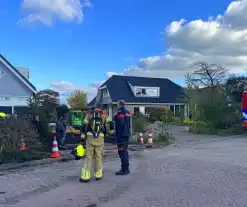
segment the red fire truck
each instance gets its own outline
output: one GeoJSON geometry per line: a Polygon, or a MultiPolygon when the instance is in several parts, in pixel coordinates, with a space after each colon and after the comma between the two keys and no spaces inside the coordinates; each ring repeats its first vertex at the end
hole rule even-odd
{"type": "Polygon", "coordinates": [[[243,126],[244,129],[247,129],[247,91],[244,91],[242,97],[242,112],[243,126]]]}

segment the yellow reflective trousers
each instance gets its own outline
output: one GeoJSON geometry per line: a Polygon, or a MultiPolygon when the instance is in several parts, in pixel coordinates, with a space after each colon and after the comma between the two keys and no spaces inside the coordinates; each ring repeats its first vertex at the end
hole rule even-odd
{"type": "Polygon", "coordinates": [[[86,150],[86,158],[84,162],[85,162],[81,172],[81,179],[87,181],[85,180],[89,180],[91,177],[91,172],[92,168],[93,160],[95,161],[94,164],[95,164],[94,169],[94,174],[95,178],[99,179],[100,178],[103,176],[103,172],[102,160],[104,148],[104,134],[101,133],[98,138],[94,138],[92,134],[89,132],[87,133],[86,150]]]}

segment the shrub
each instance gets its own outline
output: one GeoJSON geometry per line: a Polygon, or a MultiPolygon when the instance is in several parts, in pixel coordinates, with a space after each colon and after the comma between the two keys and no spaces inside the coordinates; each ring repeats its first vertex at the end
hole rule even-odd
{"type": "Polygon", "coordinates": [[[171,110],[164,108],[155,108],[157,109],[153,109],[150,114],[149,117],[149,121],[153,122],[158,121],[166,120],[168,122],[172,122],[173,116],[173,112],[171,110]]]}
{"type": "Polygon", "coordinates": [[[9,160],[19,160],[22,156],[27,155],[31,157],[32,157],[32,155],[36,154],[41,151],[43,147],[37,133],[36,132],[29,121],[21,117],[17,117],[11,116],[5,120],[1,120],[0,125],[0,152],[1,154],[0,159],[0,163],[4,163],[8,161],[9,160]],[[24,141],[26,146],[28,147],[28,151],[22,152],[19,151],[19,147],[21,146],[21,141],[23,140],[24,141]]]}
{"type": "Polygon", "coordinates": [[[140,114],[137,116],[132,117],[132,134],[142,133],[146,131],[147,123],[147,119],[144,115],[140,114]]]}
{"type": "Polygon", "coordinates": [[[195,122],[194,121],[188,118],[184,118],[183,124],[184,123],[186,125],[191,125],[195,122]]]}
{"type": "Polygon", "coordinates": [[[188,125],[192,125],[194,126],[189,130],[195,133],[218,134],[219,131],[229,129],[228,131],[234,131],[240,128],[235,126],[239,125],[242,121],[241,120],[241,105],[233,102],[230,107],[227,103],[227,97],[223,90],[218,89],[216,90],[208,90],[207,93],[202,94],[198,92],[196,97],[189,102],[194,103],[190,105],[191,114],[193,114],[192,118],[193,120],[188,119],[184,119],[184,123],[188,125]]]}
{"type": "Polygon", "coordinates": [[[183,123],[183,118],[178,116],[173,116],[172,118],[172,122],[176,124],[180,124],[183,123]]]}
{"type": "Polygon", "coordinates": [[[197,122],[192,122],[194,123],[192,127],[189,128],[189,131],[193,133],[200,134],[211,134],[215,131],[214,130],[210,125],[203,121],[195,121],[197,122]]]}
{"type": "Polygon", "coordinates": [[[39,138],[42,144],[45,148],[46,150],[50,151],[50,150],[52,143],[52,134],[50,130],[48,125],[49,121],[47,120],[45,116],[40,116],[40,131],[39,138]]]}
{"type": "Polygon", "coordinates": [[[165,122],[160,121],[156,121],[152,129],[153,135],[153,137],[155,141],[159,141],[165,143],[165,144],[169,144],[171,140],[174,140],[174,138],[173,134],[172,134],[168,124],[165,122]]]}

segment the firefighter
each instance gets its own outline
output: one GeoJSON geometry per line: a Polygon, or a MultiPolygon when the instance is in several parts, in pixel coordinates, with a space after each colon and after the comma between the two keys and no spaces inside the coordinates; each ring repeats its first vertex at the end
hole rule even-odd
{"type": "MultiPolygon", "coordinates": [[[[114,130],[114,126],[113,123],[110,118],[105,111],[103,113],[98,105],[94,110],[89,111],[86,116],[83,123],[83,127],[82,131],[84,132],[86,141],[86,157],[84,165],[83,169],[82,167],[80,182],[87,182],[90,180],[91,176],[91,172],[93,159],[95,159],[95,165],[94,174],[96,181],[101,180],[102,176],[103,176],[102,167],[102,159],[104,147],[104,138],[105,134],[113,134],[114,130]]],[[[83,136],[82,134],[82,138],[83,140],[83,136]]]]}
{"type": "Polygon", "coordinates": [[[125,102],[122,100],[121,99],[118,103],[118,107],[119,107],[118,111],[115,115],[114,117],[116,134],[117,138],[118,146],[118,152],[121,162],[121,168],[117,173],[116,171],[116,175],[125,175],[130,173],[129,168],[129,161],[128,148],[130,133],[130,113],[125,107],[125,102]]]}

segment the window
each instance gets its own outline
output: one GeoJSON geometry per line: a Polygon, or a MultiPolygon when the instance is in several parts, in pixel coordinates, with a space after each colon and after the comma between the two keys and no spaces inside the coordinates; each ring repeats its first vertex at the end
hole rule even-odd
{"type": "Polygon", "coordinates": [[[134,116],[138,116],[140,112],[140,111],[139,107],[134,107],[134,116]]]}
{"type": "Polygon", "coordinates": [[[103,92],[103,98],[105,98],[109,97],[109,93],[107,89],[104,89],[103,92]]]}
{"type": "Polygon", "coordinates": [[[14,112],[17,114],[24,114],[28,112],[28,107],[24,106],[15,106],[14,108],[14,112]]]}
{"type": "Polygon", "coordinates": [[[0,101],[12,100],[11,99],[11,97],[5,96],[0,96],[0,101]]]}
{"type": "Polygon", "coordinates": [[[145,107],[145,114],[150,114],[153,109],[154,108],[149,107],[145,107]]]}
{"type": "Polygon", "coordinates": [[[138,96],[143,97],[159,97],[159,88],[148,88],[140,87],[136,87],[135,89],[135,93],[138,98],[138,96]]]}
{"type": "Polygon", "coordinates": [[[0,112],[2,112],[8,114],[12,114],[12,107],[6,106],[1,106],[0,108],[0,112]]]}

